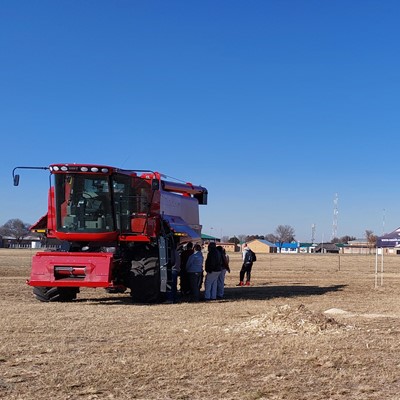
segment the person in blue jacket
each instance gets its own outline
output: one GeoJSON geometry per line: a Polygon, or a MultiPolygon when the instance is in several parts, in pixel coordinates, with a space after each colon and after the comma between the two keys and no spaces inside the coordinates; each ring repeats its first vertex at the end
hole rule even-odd
{"type": "Polygon", "coordinates": [[[190,293],[190,301],[196,302],[200,300],[200,289],[203,270],[203,263],[204,259],[203,257],[201,245],[197,244],[194,247],[194,253],[191,255],[189,257],[186,264],[186,272],[188,276],[189,289],[190,293]]]}

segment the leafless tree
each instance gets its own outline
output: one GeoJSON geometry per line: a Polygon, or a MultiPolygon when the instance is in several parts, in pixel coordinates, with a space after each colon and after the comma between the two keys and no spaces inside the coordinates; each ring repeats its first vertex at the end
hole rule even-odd
{"type": "Polygon", "coordinates": [[[294,228],[288,225],[278,225],[278,226],[275,231],[275,235],[279,244],[280,249],[281,248],[283,243],[287,242],[291,242],[296,239],[294,238],[295,233],[294,228]]]}
{"type": "Polygon", "coordinates": [[[30,224],[25,223],[19,219],[11,219],[4,224],[5,225],[0,226],[0,234],[4,236],[9,236],[13,237],[19,244],[22,240],[22,239],[30,233],[29,228],[30,224]]]}
{"type": "Polygon", "coordinates": [[[265,235],[265,240],[270,241],[268,242],[274,243],[278,242],[278,240],[276,236],[274,234],[270,233],[270,234],[265,235]]]}
{"type": "Polygon", "coordinates": [[[239,240],[239,243],[245,243],[247,236],[248,235],[240,234],[238,235],[237,236],[239,240]]]}
{"type": "Polygon", "coordinates": [[[369,250],[369,253],[371,253],[371,249],[376,246],[377,241],[377,237],[373,232],[372,230],[366,230],[365,233],[365,237],[366,237],[369,250]]]}
{"type": "Polygon", "coordinates": [[[294,228],[289,225],[280,225],[275,229],[275,234],[279,241],[286,242],[291,242],[296,239],[295,238],[295,233],[294,228]]]}

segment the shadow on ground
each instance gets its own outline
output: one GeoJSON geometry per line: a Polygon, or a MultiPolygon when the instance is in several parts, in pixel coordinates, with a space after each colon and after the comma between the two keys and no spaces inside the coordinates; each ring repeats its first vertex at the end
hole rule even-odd
{"type": "Polygon", "coordinates": [[[348,285],[336,285],[324,287],[318,286],[306,286],[293,285],[289,286],[263,286],[245,287],[225,288],[225,299],[229,301],[240,300],[263,300],[281,297],[291,297],[310,296],[323,295],[330,292],[335,292],[343,290],[348,285]]]}
{"type": "MultiPolygon", "coordinates": [[[[225,288],[225,296],[223,301],[261,300],[267,300],[273,298],[283,297],[287,298],[305,296],[316,296],[323,295],[330,292],[335,292],[343,290],[348,285],[336,285],[323,287],[318,286],[289,285],[291,286],[262,286],[240,287],[229,287],[225,288]]],[[[81,297],[74,301],[75,302],[119,304],[132,304],[132,300],[128,290],[126,293],[110,296],[111,295],[100,296],[93,298],[87,298],[81,297]]],[[[133,303],[136,305],[141,305],[141,303],[133,303]]]]}

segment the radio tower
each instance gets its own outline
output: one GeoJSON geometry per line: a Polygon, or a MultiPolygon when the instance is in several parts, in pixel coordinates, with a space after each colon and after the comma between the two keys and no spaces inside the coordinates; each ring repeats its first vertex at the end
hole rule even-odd
{"type": "Polygon", "coordinates": [[[315,243],[315,232],[316,226],[317,225],[313,224],[311,226],[311,242],[314,243],[315,243]]]}
{"type": "Polygon", "coordinates": [[[332,235],[331,239],[333,239],[337,237],[338,216],[338,194],[336,193],[334,198],[334,202],[333,219],[332,235]]]}

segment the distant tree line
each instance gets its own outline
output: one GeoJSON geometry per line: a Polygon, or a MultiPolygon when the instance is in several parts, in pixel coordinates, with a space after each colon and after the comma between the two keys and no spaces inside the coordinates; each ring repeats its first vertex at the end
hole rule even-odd
{"type": "MultiPolygon", "coordinates": [[[[274,232],[264,235],[246,235],[242,234],[231,237],[225,236],[220,239],[224,242],[233,243],[237,245],[257,239],[266,240],[272,243],[278,243],[281,248],[283,243],[289,243],[295,241],[295,231],[293,227],[289,225],[278,225],[274,232]]],[[[25,223],[19,219],[9,219],[4,225],[0,226],[0,236],[8,236],[14,238],[19,244],[23,238],[30,234],[29,228],[31,224],[25,223]]],[[[365,230],[365,236],[369,247],[376,247],[377,235],[374,234],[372,230],[365,230]]],[[[347,235],[340,237],[341,238],[336,237],[331,240],[332,243],[337,243],[348,244],[348,242],[356,239],[355,237],[347,235]]]]}
{"type": "MultiPolygon", "coordinates": [[[[284,243],[288,243],[296,241],[295,236],[295,231],[293,227],[289,225],[278,225],[274,232],[264,235],[245,235],[241,234],[236,236],[231,237],[225,236],[220,239],[224,242],[239,244],[251,241],[257,239],[266,240],[272,243],[278,243],[280,247],[284,243]]],[[[365,237],[369,247],[375,247],[378,237],[374,234],[372,230],[365,230],[365,237]]],[[[347,235],[340,237],[334,237],[331,241],[331,243],[336,243],[347,244],[351,241],[356,240],[356,237],[347,235]]]]}
{"type": "Polygon", "coordinates": [[[295,241],[295,232],[294,228],[289,225],[278,225],[274,232],[266,235],[245,235],[241,234],[236,236],[230,237],[226,236],[220,239],[224,242],[239,244],[251,241],[256,239],[265,240],[274,243],[281,243],[279,244],[295,241]]]}

